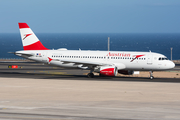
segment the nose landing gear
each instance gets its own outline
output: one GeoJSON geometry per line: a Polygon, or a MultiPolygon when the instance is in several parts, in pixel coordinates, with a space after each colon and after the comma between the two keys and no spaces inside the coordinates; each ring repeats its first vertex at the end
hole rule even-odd
{"type": "Polygon", "coordinates": [[[150,75],[150,78],[151,80],[154,79],[153,72],[154,71],[149,71],[150,75]]]}

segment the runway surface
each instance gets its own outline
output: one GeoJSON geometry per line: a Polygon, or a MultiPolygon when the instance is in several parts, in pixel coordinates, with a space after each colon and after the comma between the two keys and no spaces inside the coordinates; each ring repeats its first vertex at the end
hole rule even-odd
{"type": "MultiPolygon", "coordinates": [[[[95,78],[87,78],[85,74],[90,71],[74,70],[54,67],[52,66],[45,66],[40,63],[0,63],[0,119],[4,120],[5,119],[30,120],[34,119],[45,120],[49,119],[56,120],[93,120],[150,120],[154,119],[161,120],[180,120],[180,79],[158,78],[151,80],[148,78],[114,77],[103,77],[95,76],[95,78]],[[8,66],[13,64],[22,67],[17,69],[9,69],[8,66]]],[[[179,69],[178,65],[175,69],[179,69]]]]}

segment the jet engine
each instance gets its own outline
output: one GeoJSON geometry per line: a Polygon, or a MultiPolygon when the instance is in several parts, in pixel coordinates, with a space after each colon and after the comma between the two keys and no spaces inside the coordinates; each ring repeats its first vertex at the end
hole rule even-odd
{"type": "Polygon", "coordinates": [[[134,73],[134,71],[130,70],[118,70],[118,73],[125,75],[133,75],[134,73]]]}
{"type": "Polygon", "coordinates": [[[95,69],[95,73],[96,72],[100,73],[100,75],[105,76],[116,76],[117,74],[117,67],[115,66],[101,66],[103,67],[99,67],[98,69],[95,69]]]}

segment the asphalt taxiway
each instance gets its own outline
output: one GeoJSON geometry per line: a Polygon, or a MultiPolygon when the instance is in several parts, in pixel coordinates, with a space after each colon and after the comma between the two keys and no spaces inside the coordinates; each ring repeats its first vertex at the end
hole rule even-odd
{"type": "MultiPolygon", "coordinates": [[[[101,81],[130,81],[149,82],[166,82],[175,83],[179,83],[180,81],[179,79],[169,78],[156,78],[152,80],[150,80],[148,76],[146,77],[126,77],[122,76],[110,77],[101,77],[97,75],[93,78],[87,78],[87,73],[89,73],[89,70],[71,69],[58,67],[45,65],[41,63],[31,62],[0,62],[0,77],[17,78],[24,78],[43,79],[65,79],[78,80],[82,80],[101,81]],[[7,67],[10,65],[18,65],[19,68],[17,69],[11,69],[7,67]]],[[[179,65],[175,65],[177,66],[173,69],[176,70],[176,71],[180,69],[180,67],[179,65]]]]}
{"type": "Polygon", "coordinates": [[[95,76],[95,78],[87,78],[86,75],[89,71],[68,69],[42,65],[41,63],[36,63],[32,62],[26,63],[8,63],[4,62],[0,64],[0,119],[15,119],[22,120],[26,119],[29,120],[36,119],[45,120],[49,119],[56,120],[93,120],[144,120],[159,119],[168,120],[180,120],[180,79],[168,78],[158,78],[151,80],[147,77],[142,78],[130,77],[103,77],[95,76]],[[7,65],[18,65],[19,69],[9,69],[7,65]]]}

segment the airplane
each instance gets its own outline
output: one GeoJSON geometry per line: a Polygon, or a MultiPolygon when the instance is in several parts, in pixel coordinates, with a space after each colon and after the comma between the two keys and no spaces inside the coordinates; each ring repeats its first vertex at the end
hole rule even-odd
{"type": "Polygon", "coordinates": [[[136,71],[150,71],[150,79],[153,79],[153,71],[162,71],[171,69],[175,67],[175,64],[171,61],[165,56],[161,54],[153,52],[144,52],[122,51],[101,51],[77,50],[67,50],[66,48],[62,48],[55,50],[47,49],[40,41],[31,29],[26,23],[18,23],[19,25],[20,33],[22,41],[23,49],[25,50],[17,51],[14,54],[18,56],[38,62],[40,62],[48,65],[52,65],[60,67],[77,68],[77,69],[90,70],[90,72],[87,76],[91,78],[95,77],[93,72],[99,73],[100,76],[116,76],[117,74],[118,73],[126,75],[131,75],[136,71]]]}

